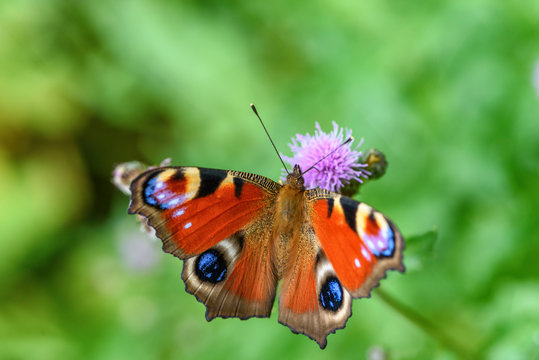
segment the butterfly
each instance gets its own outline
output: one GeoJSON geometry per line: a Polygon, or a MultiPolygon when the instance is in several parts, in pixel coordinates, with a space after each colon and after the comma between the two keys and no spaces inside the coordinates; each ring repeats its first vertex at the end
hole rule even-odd
{"type": "Polygon", "coordinates": [[[364,203],[320,188],[306,189],[301,168],[296,164],[283,185],[259,175],[237,171],[190,167],[162,166],[145,171],[130,183],[131,200],[128,212],[144,216],[163,243],[163,250],[183,260],[182,278],[188,291],[207,307],[206,319],[234,317],[245,319],[253,317],[269,317],[274,303],[277,285],[281,282],[279,297],[279,322],[297,333],[303,333],[325,348],[328,334],[344,327],[351,314],[352,298],[369,297],[371,291],[391,268],[404,272],[402,260],[404,241],[396,226],[385,216],[364,203]]]}

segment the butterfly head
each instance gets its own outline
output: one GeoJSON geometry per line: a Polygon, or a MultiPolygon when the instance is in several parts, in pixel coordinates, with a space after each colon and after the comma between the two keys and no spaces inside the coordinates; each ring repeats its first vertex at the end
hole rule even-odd
{"type": "Polygon", "coordinates": [[[288,174],[286,182],[291,186],[300,190],[304,190],[304,181],[303,174],[301,171],[300,167],[298,164],[294,165],[293,172],[288,174]]]}

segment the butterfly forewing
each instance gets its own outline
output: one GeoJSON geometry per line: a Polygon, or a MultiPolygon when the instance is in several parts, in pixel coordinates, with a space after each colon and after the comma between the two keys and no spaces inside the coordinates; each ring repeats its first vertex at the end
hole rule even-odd
{"type": "Polygon", "coordinates": [[[280,186],[268,179],[251,174],[230,171],[190,167],[164,167],[147,171],[135,179],[131,185],[132,198],[128,213],[136,213],[148,218],[149,223],[156,231],[157,235],[163,242],[164,250],[182,259],[199,254],[253,222],[256,216],[265,208],[271,206],[271,201],[280,186]]]}

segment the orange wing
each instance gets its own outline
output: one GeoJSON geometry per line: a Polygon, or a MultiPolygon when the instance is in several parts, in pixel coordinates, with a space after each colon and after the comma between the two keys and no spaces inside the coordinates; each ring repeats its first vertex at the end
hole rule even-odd
{"type": "Polygon", "coordinates": [[[278,189],[279,185],[268,179],[255,175],[238,172],[192,167],[164,167],[146,171],[134,180],[131,185],[131,202],[128,213],[136,213],[148,218],[149,225],[155,228],[158,237],[163,240],[165,251],[183,259],[199,254],[227,238],[253,221],[258,213],[267,206],[278,189]]]}
{"type": "Polygon", "coordinates": [[[366,205],[343,196],[320,189],[305,190],[303,201],[297,208],[304,209],[303,219],[289,235],[281,234],[280,242],[293,244],[287,253],[287,261],[282,277],[283,281],[279,298],[279,321],[290,328],[294,332],[303,333],[317,342],[322,349],[326,346],[328,334],[344,327],[351,314],[352,297],[368,296],[371,290],[385,274],[387,269],[397,269],[403,271],[402,261],[403,239],[394,226],[381,214],[366,205]]]}
{"type": "Polygon", "coordinates": [[[392,269],[404,272],[404,267],[402,263],[402,253],[404,246],[404,239],[393,223],[382,214],[365,204],[344,196],[318,189],[306,191],[313,228],[320,244],[343,286],[349,291],[354,298],[369,296],[372,288],[378,285],[380,279],[386,277],[386,271],[392,269]]]}
{"type": "Polygon", "coordinates": [[[279,300],[279,322],[289,327],[293,332],[304,334],[317,342],[322,350],[326,347],[328,334],[344,327],[351,314],[351,308],[352,298],[349,292],[341,286],[336,273],[320,246],[309,222],[305,222],[301,231],[294,241],[298,241],[298,250],[291,259],[288,270],[284,275],[279,300]]]}
{"type": "Polygon", "coordinates": [[[156,234],[163,242],[163,250],[185,260],[182,275],[187,291],[193,294],[206,305],[208,321],[217,316],[247,318],[253,316],[269,316],[275,295],[276,279],[271,262],[268,243],[273,221],[271,210],[280,185],[266,178],[257,175],[240,172],[190,167],[164,167],[146,171],[131,183],[131,202],[128,213],[136,213],[148,218],[148,224],[156,230],[156,234]]]}

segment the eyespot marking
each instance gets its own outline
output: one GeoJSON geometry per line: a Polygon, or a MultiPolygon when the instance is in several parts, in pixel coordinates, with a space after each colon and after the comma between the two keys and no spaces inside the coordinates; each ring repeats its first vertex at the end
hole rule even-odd
{"type": "Polygon", "coordinates": [[[143,186],[143,201],[147,204],[161,210],[164,210],[172,208],[184,202],[188,198],[184,195],[179,195],[170,190],[170,183],[171,179],[177,181],[183,178],[181,171],[175,171],[171,177],[171,170],[165,170],[163,171],[159,171],[155,173],[149,178],[148,178],[143,186]],[[181,175],[181,178],[177,174],[181,175]]]}
{"type": "Polygon", "coordinates": [[[214,249],[209,249],[203,253],[196,259],[195,266],[195,272],[199,279],[203,281],[209,282],[214,284],[224,280],[226,276],[227,270],[227,265],[225,259],[221,253],[214,249]]]}
{"type": "Polygon", "coordinates": [[[161,173],[157,172],[146,181],[144,185],[143,196],[144,201],[149,205],[157,208],[163,210],[167,208],[166,202],[161,201],[165,198],[166,194],[162,189],[165,185],[162,181],[158,180],[159,174],[161,173]]]}
{"type": "Polygon", "coordinates": [[[390,224],[386,222],[385,226],[382,226],[379,231],[375,234],[371,235],[365,233],[365,243],[371,252],[373,254],[378,257],[389,257],[393,256],[395,248],[395,236],[390,224]]]}
{"type": "Polygon", "coordinates": [[[333,276],[329,276],[326,280],[322,286],[320,291],[319,302],[322,307],[327,310],[334,312],[338,311],[342,307],[343,301],[343,290],[341,285],[338,279],[333,276]]]}
{"type": "Polygon", "coordinates": [[[387,232],[386,236],[387,240],[387,248],[381,252],[381,255],[384,256],[388,257],[393,255],[394,250],[395,246],[395,239],[393,230],[392,230],[391,226],[387,226],[387,232]]]}

